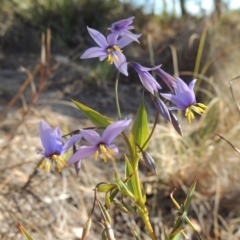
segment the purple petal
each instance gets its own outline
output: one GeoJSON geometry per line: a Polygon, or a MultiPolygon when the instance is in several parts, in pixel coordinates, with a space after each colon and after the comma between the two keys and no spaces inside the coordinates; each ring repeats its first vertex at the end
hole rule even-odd
{"type": "MultiPolygon", "coordinates": [[[[56,129],[54,132],[49,125],[43,121],[40,121],[39,126],[39,131],[42,144],[45,150],[45,157],[48,157],[57,152],[55,152],[55,151],[60,149],[59,142],[59,138],[56,143],[56,139],[55,137],[58,133],[59,130],[56,129]]],[[[59,153],[60,154],[61,150],[59,153]]]]}
{"type": "Polygon", "coordinates": [[[183,110],[185,110],[188,106],[184,104],[186,103],[182,101],[182,99],[175,95],[171,94],[162,94],[161,92],[161,96],[165,98],[173,103],[178,107],[183,110]]]}
{"type": "Polygon", "coordinates": [[[64,145],[62,150],[62,154],[69,150],[72,146],[73,148],[73,145],[80,141],[82,137],[82,136],[81,134],[77,134],[72,136],[71,136],[64,145]]]}
{"type": "Polygon", "coordinates": [[[188,86],[181,78],[177,78],[177,85],[175,91],[177,96],[179,95],[180,97],[183,93],[190,92],[190,90],[188,86]]]}
{"type": "Polygon", "coordinates": [[[175,88],[176,88],[176,80],[171,75],[159,68],[160,69],[156,69],[155,72],[156,74],[160,76],[165,83],[170,89],[175,88]]]}
{"type": "Polygon", "coordinates": [[[187,108],[182,108],[178,106],[172,106],[168,108],[170,111],[175,110],[185,110],[187,108]]]}
{"type": "Polygon", "coordinates": [[[98,147],[96,146],[82,146],[69,158],[68,163],[68,164],[72,164],[79,161],[92,155],[98,150],[98,147]]]}
{"type": "Polygon", "coordinates": [[[116,67],[121,73],[127,76],[128,76],[127,65],[126,59],[124,55],[120,52],[118,51],[114,51],[114,54],[117,55],[118,59],[115,59],[117,58],[113,56],[113,60],[116,67]]]}
{"type": "Polygon", "coordinates": [[[133,17],[135,16],[131,17],[127,19],[120,20],[116,22],[112,23],[108,29],[112,31],[113,32],[120,33],[126,29],[132,29],[135,27],[131,26],[128,25],[132,24],[133,20],[136,17],[133,17]]]}
{"type": "Polygon", "coordinates": [[[171,122],[171,119],[169,111],[167,107],[163,101],[159,98],[156,97],[154,100],[155,105],[158,111],[167,121],[171,122]]]}
{"type": "Polygon", "coordinates": [[[191,92],[192,91],[193,92],[195,84],[197,80],[198,79],[196,79],[192,80],[189,84],[189,88],[191,92]]]}
{"type": "Polygon", "coordinates": [[[88,49],[79,57],[82,59],[92,58],[97,57],[102,57],[106,58],[108,54],[107,54],[106,50],[105,50],[100,47],[92,47],[88,49]]]}
{"type": "Polygon", "coordinates": [[[81,133],[84,138],[93,145],[95,145],[99,144],[102,140],[100,136],[96,131],[92,130],[81,130],[81,133]]]}
{"type": "Polygon", "coordinates": [[[125,35],[123,35],[123,37],[117,42],[117,46],[118,44],[119,48],[122,48],[126,46],[132,42],[136,40],[131,38],[130,38],[126,36],[125,38],[125,35]]]}
{"type": "Polygon", "coordinates": [[[53,131],[55,142],[55,153],[57,153],[61,155],[62,147],[63,149],[62,142],[62,135],[61,131],[59,127],[57,127],[56,129],[55,127],[54,133],[53,131]]]}
{"type": "MultiPolygon", "coordinates": [[[[197,102],[196,101],[196,100],[194,92],[189,89],[189,87],[182,79],[178,78],[177,79],[177,85],[175,89],[176,95],[177,96],[181,99],[182,103],[186,104],[184,105],[187,106],[191,105],[197,102]]],[[[194,85],[194,82],[191,83],[191,89],[194,85]]]]}
{"type": "Polygon", "coordinates": [[[150,93],[154,95],[154,91],[159,91],[157,90],[162,88],[161,87],[157,82],[152,76],[151,74],[147,72],[143,72],[142,74],[139,74],[139,77],[141,81],[144,86],[150,93]]]}
{"type": "Polygon", "coordinates": [[[108,55],[107,54],[104,56],[100,56],[99,59],[101,61],[103,61],[108,55]]]}
{"type": "Polygon", "coordinates": [[[131,32],[127,30],[125,31],[120,35],[124,38],[128,38],[129,40],[133,40],[128,43],[128,44],[132,42],[133,41],[135,41],[139,43],[138,38],[140,38],[142,34],[134,34],[131,32]]]}
{"type": "Polygon", "coordinates": [[[117,45],[117,39],[119,35],[117,34],[111,33],[113,34],[109,34],[107,37],[108,46],[112,46],[117,45]]]}
{"type": "Polygon", "coordinates": [[[151,68],[148,68],[143,66],[138,63],[134,62],[133,65],[134,68],[137,73],[139,73],[151,71],[158,69],[163,65],[158,65],[151,68]]]}
{"type": "Polygon", "coordinates": [[[106,39],[103,34],[102,34],[96,30],[91,28],[87,27],[89,33],[93,39],[101,48],[106,49],[108,47],[108,43],[107,43],[106,39]]]}
{"type": "Polygon", "coordinates": [[[107,127],[103,133],[102,138],[102,142],[106,144],[106,145],[111,144],[114,139],[126,128],[127,128],[129,124],[130,124],[132,120],[130,119],[127,119],[123,120],[117,121],[111,124],[107,127]]]}
{"type": "Polygon", "coordinates": [[[119,151],[116,145],[114,144],[109,144],[111,145],[107,145],[108,150],[109,149],[111,149],[115,152],[116,156],[119,152],[119,151]]]}

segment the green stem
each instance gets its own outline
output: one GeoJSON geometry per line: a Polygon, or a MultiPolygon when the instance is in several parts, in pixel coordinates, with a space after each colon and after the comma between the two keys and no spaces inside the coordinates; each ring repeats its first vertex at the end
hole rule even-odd
{"type": "Polygon", "coordinates": [[[137,189],[138,200],[136,202],[136,206],[140,215],[142,219],[152,240],[157,240],[156,236],[155,235],[149,219],[149,213],[145,205],[145,202],[142,195],[141,184],[139,176],[138,165],[139,160],[136,160],[134,166],[133,165],[134,171],[135,173],[133,177],[135,178],[135,182],[137,189]]]}
{"type": "Polygon", "coordinates": [[[118,118],[120,121],[121,117],[121,114],[119,102],[118,95],[118,80],[120,72],[118,71],[115,82],[115,96],[116,106],[118,118]]]}
{"type": "Polygon", "coordinates": [[[140,215],[148,232],[150,237],[151,237],[152,240],[157,240],[157,239],[154,232],[150,222],[149,220],[148,211],[146,207],[143,208],[145,209],[143,209],[137,205],[137,208],[140,215]]]}

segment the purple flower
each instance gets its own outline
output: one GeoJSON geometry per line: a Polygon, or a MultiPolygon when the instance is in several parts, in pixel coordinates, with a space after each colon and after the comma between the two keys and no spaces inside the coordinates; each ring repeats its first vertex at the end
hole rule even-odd
{"type": "Polygon", "coordinates": [[[138,38],[142,35],[140,34],[134,34],[128,30],[131,30],[135,28],[133,26],[129,26],[132,24],[133,20],[136,17],[131,17],[127,19],[120,20],[111,24],[108,29],[109,30],[113,33],[120,35],[125,38],[127,38],[133,41],[135,41],[139,43],[138,38]]]}
{"type": "Polygon", "coordinates": [[[133,66],[134,70],[138,73],[140,79],[143,85],[150,93],[154,95],[154,91],[159,91],[157,90],[162,88],[161,87],[158,83],[149,72],[150,71],[156,70],[156,69],[160,68],[161,65],[153,67],[154,68],[148,68],[144,67],[139,64],[135,62],[134,61],[133,66]]]}
{"type": "Polygon", "coordinates": [[[201,103],[196,103],[196,99],[195,94],[193,90],[196,82],[197,81],[196,79],[191,81],[189,85],[186,84],[182,79],[178,78],[177,79],[175,90],[175,95],[173,94],[161,94],[161,96],[162,96],[170,101],[176,105],[171,107],[170,106],[169,110],[177,110],[177,109],[181,110],[185,110],[185,115],[190,123],[193,118],[194,120],[194,116],[193,111],[194,111],[199,114],[203,114],[204,113],[207,106],[201,103]]]}
{"type": "Polygon", "coordinates": [[[103,133],[101,137],[96,131],[92,130],[81,130],[81,134],[86,140],[92,144],[91,146],[82,146],[77,150],[75,154],[72,155],[68,161],[68,164],[72,164],[90,156],[94,155],[95,159],[97,159],[100,153],[105,163],[107,161],[107,157],[114,161],[114,156],[118,153],[118,149],[116,145],[111,142],[131,123],[131,119],[127,120],[126,118],[125,120],[121,120],[113,123],[106,128],[103,133]]]}
{"type": "Polygon", "coordinates": [[[127,76],[128,76],[127,66],[127,62],[125,57],[121,49],[133,41],[126,38],[121,38],[119,41],[118,38],[119,34],[113,34],[115,33],[109,34],[106,39],[101,33],[96,30],[89,28],[87,28],[89,33],[93,39],[99,46],[100,47],[92,47],[88,49],[84,52],[80,58],[82,59],[99,57],[99,60],[102,61],[106,58],[109,63],[112,64],[114,63],[117,69],[122,73],[127,76]]]}
{"type": "MultiPolygon", "coordinates": [[[[38,153],[42,154],[45,158],[39,167],[42,168],[46,167],[45,168],[45,172],[46,172],[50,171],[51,161],[56,161],[58,171],[61,172],[63,166],[67,166],[66,161],[61,157],[73,144],[73,139],[70,140],[72,141],[67,141],[65,145],[63,147],[62,140],[62,136],[60,128],[58,127],[53,130],[48,124],[43,121],[40,121],[39,126],[39,131],[42,144],[45,150],[46,151],[38,152],[38,153]]],[[[79,135],[78,138],[79,140],[79,135]]]]}

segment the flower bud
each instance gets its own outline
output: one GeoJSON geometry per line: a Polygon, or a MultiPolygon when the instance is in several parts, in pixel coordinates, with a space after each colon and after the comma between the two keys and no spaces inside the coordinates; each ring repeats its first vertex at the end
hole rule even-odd
{"type": "Polygon", "coordinates": [[[143,151],[140,153],[142,153],[142,157],[150,170],[156,175],[157,173],[156,165],[154,160],[147,152],[143,151]]]}

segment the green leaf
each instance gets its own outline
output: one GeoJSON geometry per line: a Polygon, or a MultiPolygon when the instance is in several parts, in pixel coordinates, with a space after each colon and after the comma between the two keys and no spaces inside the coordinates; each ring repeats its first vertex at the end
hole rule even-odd
{"type": "Polygon", "coordinates": [[[96,187],[96,188],[98,192],[108,192],[108,191],[113,189],[117,187],[116,184],[109,183],[103,182],[101,183],[99,183],[96,187]]]}
{"type": "Polygon", "coordinates": [[[119,200],[115,199],[113,201],[113,205],[114,203],[116,207],[120,209],[119,210],[123,212],[124,213],[132,215],[136,213],[135,212],[134,209],[132,209],[130,210],[130,206],[128,206],[129,208],[127,208],[125,204],[124,206],[119,200]]]}
{"type": "Polygon", "coordinates": [[[19,228],[23,234],[26,238],[28,240],[33,240],[33,239],[24,227],[18,222],[17,223],[19,228]]]}
{"type": "Polygon", "coordinates": [[[117,189],[111,190],[110,193],[110,200],[113,201],[113,200],[119,192],[119,191],[118,187],[117,189]]]}
{"type": "Polygon", "coordinates": [[[134,201],[136,201],[136,199],[134,195],[128,188],[126,184],[121,180],[116,172],[117,171],[114,171],[116,183],[120,192],[124,195],[128,196],[128,197],[134,201]]]}
{"type": "Polygon", "coordinates": [[[178,230],[180,231],[177,231],[173,233],[169,236],[169,240],[179,240],[182,233],[182,230],[178,230]]]}
{"type": "Polygon", "coordinates": [[[147,198],[146,197],[145,189],[142,183],[140,181],[141,190],[143,203],[146,203],[147,198]]]}
{"type": "Polygon", "coordinates": [[[106,209],[110,209],[111,203],[112,202],[109,195],[107,194],[109,193],[106,193],[105,198],[105,205],[106,209]]]}
{"type": "Polygon", "coordinates": [[[149,143],[145,144],[149,136],[149,130],[147,113],[145,108],[143,98],[142,101],[139,107],[133,124],[129,139],[133,149],[136,149],[136,144],[137,144],[142,148],[143,146],[143,150],[147,149],[148,144],[149,143]]]}
{"type": "Polygon", "coordinates": [[[184,203],[183,207],[183,211],[184,211],[182,215],[182,218],[185,219],[188,213],[190,207],[191,201],[193,197],[194,193],[196,187],[197,179],[195,179],[192,184],[187,196],[184,203]]]}
{"type": "MultiPolygon", "coordinates": [[[[129,189],[134,195],[137,201],[138,197],[139,199],[137,188],[136,181],[135,177],[131,177],[131,179],[126,183],[128,188],[129,188],[129,189]]],[[[132,174],[134,174],[133,168],[129,160],[125,154],[125,178],[126,178],[132,174]]]]}
{"type": "Polygon", "coordinates": [[[107,117],[94,110],[79,102],[72,100],[73,102],[86,116],[96,127],[106,127],[112,123],[113,121],[107,117]]]}

